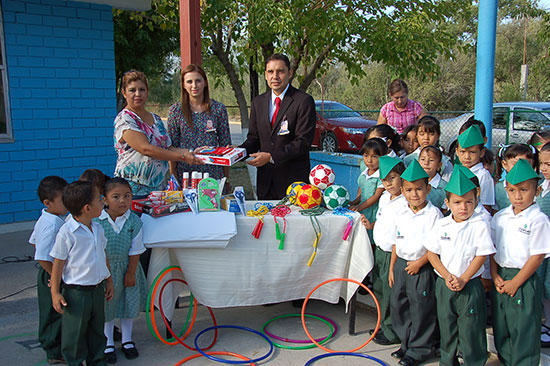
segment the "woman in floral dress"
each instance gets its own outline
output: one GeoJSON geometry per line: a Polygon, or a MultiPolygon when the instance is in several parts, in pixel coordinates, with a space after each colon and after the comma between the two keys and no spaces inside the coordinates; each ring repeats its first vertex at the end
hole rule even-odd
{"type": "Polygon", "coordinates": [[[147,196],[151,191],[165,189],[169,172],[169,166],[168,161],[184,161],[191,164],[201,164],[200,160],[193,155],[188,149],[173,146],[161,119],[158,115],[148,112],[145,107],[147,101],[149,88],[145,74],[135,70],[130,70],[124,74],[121,84],[121,91],[126,103],[125,107],[116,117],[114,123],[115,130],[114,135],[114,144],[118,157],[115,169],[114,175],[124,178],[129,181],[134,197],[147,196]]]}
{"type": "MultiPolygon", "coordinates": [[[[193,149],[204,146],[226,146],[231,144],[231,140],[226,107],[222,104],[210,98],[207,77],[202,67],[191,63],[182,72],[181,80],[182,88],[182,100],[170,107],[168,118],[168,131],[174,147],[178,148],[182,147],[193,149]]],[[[208,172],[211,178],[219,179],[226,175],[228,179],[229,168],[213,165],[190,165],[186,162],[179,161],[170,163],[171,173],[181,181],[183,172],[190,172],[195,171],[208,172]]]]}

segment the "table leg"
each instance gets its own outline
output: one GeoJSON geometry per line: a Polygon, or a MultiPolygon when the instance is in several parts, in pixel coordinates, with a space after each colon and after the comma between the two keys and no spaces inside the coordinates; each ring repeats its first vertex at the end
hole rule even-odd
{"type": "Polygon", "coordinates": [[[357,296],[358,296],[357,291],[352,297],[349,304],[350,308],[349,317],[348,330],[348,334],[351,335],[355,335],[355,324],[356,316],[357,296]]]}

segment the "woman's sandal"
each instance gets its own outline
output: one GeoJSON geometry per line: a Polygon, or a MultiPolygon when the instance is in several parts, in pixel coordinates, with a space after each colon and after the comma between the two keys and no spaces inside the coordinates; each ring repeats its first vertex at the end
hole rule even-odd
{"type": "Polygon", "coordinates": [[[139,355],[137,348],[136,349],[135,344],[133,341],[129,341],[129,342],[122,343],[122,350],[125,355],[126,358],[130,360],[133,359],[137,358],[139,355]],[[134,346],[135,347],[128,348],[123,347],[130,344],[134,346]]]}
{"type": "Polygon", "coordinates": [[[109,364],[115,364],[117,361],[117,357],[115,351],[115,347],[113,346],[106,346],[105,351],[104,356],[105,362],[107,362],[109,364]],[[112,352],[111,350],[112,348],[112,352]]]}

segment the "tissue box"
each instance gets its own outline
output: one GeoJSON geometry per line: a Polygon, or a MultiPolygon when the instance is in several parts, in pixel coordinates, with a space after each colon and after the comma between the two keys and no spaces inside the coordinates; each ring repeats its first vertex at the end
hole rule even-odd
{"type": "Polygon", "coordinates": [[[221,207],[222,209],[230,212],[239,213],[240,211],[237,201],[234,196],[235,195],[226,195],[221,198],[221,203],[220,201],[221,207]]]}
{"type": "Polygon", "coordinates": [[[195,156],[207,164],[226,166],[230,166],[234,164],[238,161],[243,159],[246,155],[246,149],[242,148],[229,148],[227,152],[223,152],[225,148],[216,148],[206,147],[199,150],[195,150],[195,156]]]}

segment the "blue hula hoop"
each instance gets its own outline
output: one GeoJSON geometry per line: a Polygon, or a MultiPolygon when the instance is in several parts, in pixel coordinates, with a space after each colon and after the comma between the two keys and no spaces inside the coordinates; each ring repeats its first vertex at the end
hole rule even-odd
{"type": "Polygon", "coordinates": [[[309,366],[321,359],[334,356],[348,356],[361,357],[369,359],[376,362],[381,365],[383,366],[387,366],[387,364],[383,361],[375,357],[360,353],[340,352],[336,352],[332,353],[328,353],[317,356],[309,360],[304,366],[309,366]]]}
{"type": "Polygon", "coordinates": [[[261,361],[265,359],[271,355],[274,349],[273,343],[267,336],[260,332],[250,328],[241,326],[231,325],[219,325],[215,326],[212,326],[203,330],[197,334],[194,341],[195,347],[197,351],[207,358],[217,362],[232,364],[248,364],[255,363],[261,361]],[[244,361],[234,360],[228,360],[216,357],[209,355],[198,346],[198,340],[201,335],[209,331],[220,328],[224,328],[237,329],[247,331],[255,334],[262,337],[270,345],[270,349],[265,355],[258,358],[248,360],[244,361]]]}

